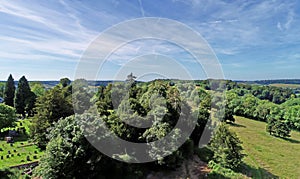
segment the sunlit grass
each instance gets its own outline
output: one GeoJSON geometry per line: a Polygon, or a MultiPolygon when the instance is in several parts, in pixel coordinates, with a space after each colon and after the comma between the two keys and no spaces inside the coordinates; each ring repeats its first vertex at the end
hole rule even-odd
{"type": "Polygon", "coordinates": [[[41,150],[29,140],[27,136],[29,133],[29,126],[31,122],[29,118],[24,120],[17,121],[15,127],[7,128],[1,130],[13,130],[13,129],[17,130],[18,127],[24,127],[25,129],[25,134],[21,134],[18,136],[14,138],[15,143],[11,144],[5,142],[3,137],[1,140],[0,143],[0,168],[3,168],[18,165],[35,161],[38,161],[43,154],[43,151],[39,151],[41,150]]]}
{"type": "Polygon", "coordinates": [[[240,139],[243,143],[244,151],[247,155],[244,160],[246,164],[256,169],[252,176],[257,177],[265,176],[267,172],[280,177],[281,178],[300,178],[300,132],[292,131],[291,136],[289,139],[278,138],[271,136],[265,131],[266,123],[235,116],[237,125],[229,127],[234,131],[235,131],[240,139]]]}

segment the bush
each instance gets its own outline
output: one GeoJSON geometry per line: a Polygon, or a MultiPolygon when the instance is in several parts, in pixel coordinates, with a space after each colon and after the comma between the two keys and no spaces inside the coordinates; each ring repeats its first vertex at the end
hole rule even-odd
{"type": "Polygon", "coordinates": [[[34,154],[33,159],[37,159],[37,156],[35,155],[34,154]]]}
{"type": "Polygon", "coordinates": [[[3,156],[1,156],[1,160],[3,160],[3,156]]]}
{"type": "Polygon", "coordinates": [[[6,158],[10,158],[10,155],[6,155],[6,158]]]}
{"type": "Polygon", "coordinates": [[[288,121],[286,121],[282,119],[277,119],[271,118],[267,120],[269,121],[268,122],[266,127],[266,131],[269,132],[270,135],[274,135],[274,136],[286,138],[286,137],[290,137],[291,128],[288,121]]]}
{"type": "Polygon", "coordinates": [[[30,156],[27,156],[26,159],[27,161],[31,161],[30,156]]]}
{"type": "Polygon", "coordinates": [[[16,153],[17,151],[14,149],[13,151],[16,153]]]}
{"type": "Polygon", "coordinates": [[[213,162],[215,161],[211,161],[208,163],[208,167],[212,169],[212,170],[208,175],[209,178],[245,178],[240,174],[236,173],[232,170],[227,168],[222,167],[220,164],[213,162]]]}
{"type": "Polygon", "coordinates": [[[3,151],[2,147],[1,149],[0,147],[0,151],[3,151]]]}

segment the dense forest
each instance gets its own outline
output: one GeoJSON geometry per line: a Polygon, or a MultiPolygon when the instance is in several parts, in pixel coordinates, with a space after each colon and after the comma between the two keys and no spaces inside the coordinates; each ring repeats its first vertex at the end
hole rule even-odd
{"type": "MultiPolygon", "coordinates": [[[[175,80],[155,80],[148,82],[137,82],[132,74],[124,81],[97,82],[93,83],[82,79],[71,81],[64,77],[53,87],[46,86],[39,82],[28,82],[24,75],[15,86],[14,78],[10,75],[4,86],[3,95],[4,103],[0,104],[0,127],[2,140],[7,139],[13,128],[19,134],[14,136],[16,142],[28,141],[38,148],[37,154],[41,153],[40,158],[35,155],[36,160],[16,161],[15,165],[38,161],[38,166],[29,166],[30,170],[18,170],[4,168],[0,171],[0,175],[12,178],[23,177],[65,178],[148,178],[154,172],[169,171],[175,171],[196,157],[202,162],[201,166],[207,167],[207,171],[199,171],[197,177],[221,178],[228,177],[248,177],[243,159],[245,155],[242,143],[236,133],[230,130],[230,126],[234,126],[236,115],[267,123],[265,132],[274,137],[288,139],[292,130],[300,131],[300,101],[293,89],[264,85],[240,83],[229,80],[215,80],[211,79],[191,81],[175,80]],[[95,141],[109,140],[110,136],[103,132],[105,127],[120,139],[134,143],[147,145],[144,151],[148,162],[142,162],[135,151],[113,142],[107,145],[97,146],[93,145],[95,141]],[[208,145],[199,147],[202,136],[208,126],[211,139],[208,145]],[[105,152],[101,152],[98,148],[104,148],[110,145],[114,147],[108,149],[114,155],[110,156],[105,152]],[[189,127],[183,129],[177,126],[179,122],[189,127]],[[28,124],[26,130],[23,124],[28,124]],[[159,144],[155,141],[164,141],[159,144]],[[167,141],[163,139],[169,137],[167,141]]],[[[15,142],[8,141],[0,146],[1,161],[9,160],[15,157],[11,152],[5,151],[3,145],[11,145],[15,142]]],[[[193,174],[188,173],[181,178],[189,178],[193,174]]]]}

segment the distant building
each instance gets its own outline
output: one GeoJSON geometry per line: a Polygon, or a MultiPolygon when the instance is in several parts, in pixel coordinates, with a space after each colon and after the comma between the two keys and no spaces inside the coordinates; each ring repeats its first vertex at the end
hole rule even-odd
{"type": "Polygon", "coordinates": [[[0,103],[4,103],[4,99],[0,97],[0,103]]]}

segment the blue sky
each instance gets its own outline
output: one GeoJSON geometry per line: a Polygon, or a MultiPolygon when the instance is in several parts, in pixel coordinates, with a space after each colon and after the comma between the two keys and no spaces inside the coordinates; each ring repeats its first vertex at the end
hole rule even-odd
{"type": "MultiPolygon", "coordinates": [[[[139,0],[92,0],[88,1],[72,0],[49,1],[45,0],[0,0],[0,80],[6,80],[10,73],[18,80],[23,74],[30,80],[57,80],[63,77],[73,78],[82,55],[92,42],[105,30],[121,22],[144,17],[158,17],[172,19],[188,25],[203,37],[214,51],[223,69],[224,75],[226,79],[246,80],[288,78],[300,78],[300,3],[295,0],[286,1],[272,0],[265,1],[255,0],[251,1],[247,0],[233,2],[225,0],[167,0],[161,1],[139,0]]],[[[205,74],[200,67],[188,62],[190,54],[182,52],[175,44],[153,40],[140,40],[128,44],[111,55],[98,74],[98,79],[111,79],[117,76],[127,64],[132,65],[127,59],[136,59],[138,64],[143,63],[141,67],[150,67],[156,65],[166,67],[157,69],[170,75],[169,77],[180,78],[180,76],[173,76],[180,68],[170,59],[172,58],[183,64],[186,69],[191,73],[194,78],[205,78],[205,74]],[[150,54],[165,54],[163,55],[151,55],[150,54]],[[151,61],[154,56],[156,60],[151,61]]],[[[134,68],[128,68],[127,72],[134,68]]],[[[152,75],[148,69],[150,77],[152,75]]]]}

